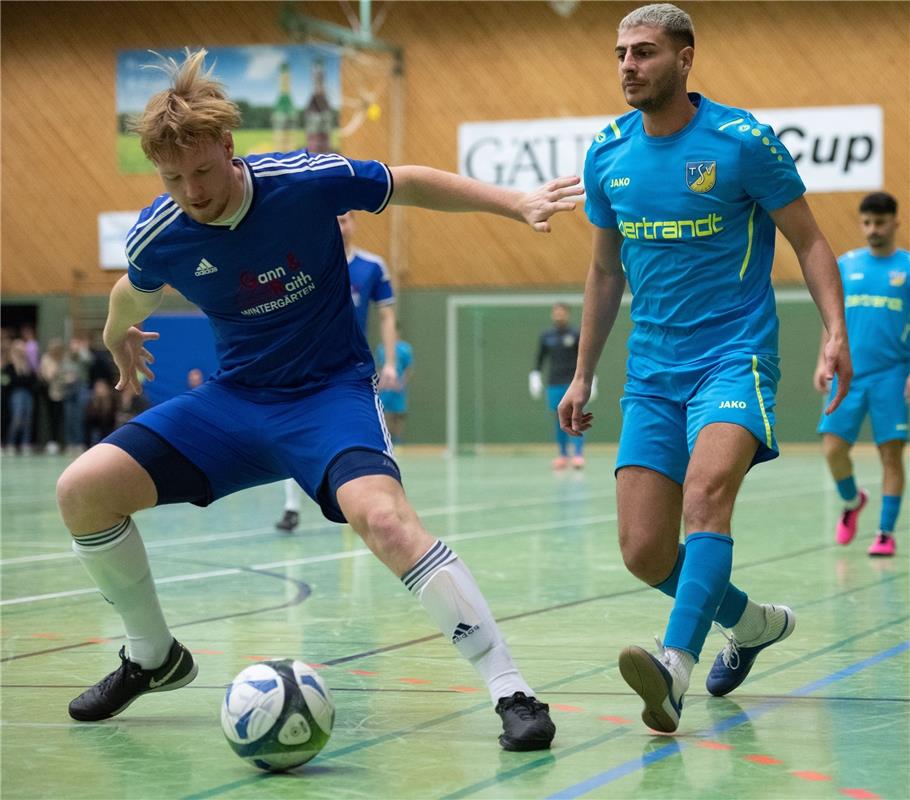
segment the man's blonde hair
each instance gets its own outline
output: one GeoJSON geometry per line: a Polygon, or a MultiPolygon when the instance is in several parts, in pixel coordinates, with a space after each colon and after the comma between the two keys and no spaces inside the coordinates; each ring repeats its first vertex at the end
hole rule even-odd
{"type": "Polygon", "coordinates": [[[170,77],[171,87],[152,96],[143,112],[130,119],[129,130],[139,135],[142,148],[147,158],[155,163],[174,157],[182,150],[192,149],[207,142],[220,140],[229,132],[240,124],[241,116],[237,105],[228,99],[222,84],[212,76],[212,69],[204,70],[205,48],[193,51],[186,47],[183,63],[159,55],[160,63],[148,67],[162,70],[170,77]]]}

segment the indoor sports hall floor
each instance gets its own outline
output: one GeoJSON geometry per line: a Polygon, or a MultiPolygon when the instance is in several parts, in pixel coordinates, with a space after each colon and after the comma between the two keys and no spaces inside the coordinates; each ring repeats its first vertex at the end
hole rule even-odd
{"type": "Polygon", "coordinates": [[[538,798],[905,798],[908,784],[909,618],[907,508],[902,511],[898,558],[872,561],[864,552],[878,517],[879,468],[872,449],[859,452],[857,476],[874,493],[857,541],[846,549],[832,543],[838,502],[815,447],[791,446],[777,463],[758,467],[747,479],[737,507],[734,579],[757,600],[790,604],[798,617],[794,636],[762,654],[748,682],[727,699],[708,697],[702,682],[722,638],[712,631],[687,699],[679,736],[653,736],[639,720],[639,701],[619,678],[615,657],[630,642],[650,646],[669,609],[668,600],[634,580],[622,567],[616,540],[611,450],[592,453],[585,473],[552,474],[544,451],[443,459],[439,454],[404,450],[400,457],[408,493],[429,527],[457,550],[477,577],[527,678],[549,704],[559,732],[550,753],[503,753],[495,742],[500,725],[474,672],[427,622],[417,604],[347,528],[328,524],[310,507],[294,536],[274,531],[283,496],[280,484],[248,491],[203,510],[188,506],[159,509],[137,515],[174,633],[197,654],[200,676],[186,689],[142,698],[113,721],[74,724],[65,713],[69,699],[117,665],[120,625],[71,554],[52,499],[63,457],[2,457],[2,796],[11,800],[30,798],[538,798]],[[235,757],[223,741],[217,716],[225,687],[235,673],[256,660],[289,655],[319,666],[338,703],[336,729],[324,753],[296,774],[262,774],[235,757]]]}

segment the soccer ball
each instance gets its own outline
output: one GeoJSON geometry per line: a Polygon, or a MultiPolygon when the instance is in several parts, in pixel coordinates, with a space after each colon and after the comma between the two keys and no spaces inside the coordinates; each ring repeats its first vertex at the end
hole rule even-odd
{"type": "Polygon", "coordinates": [[[263,770],[280,772],[307,763],[322,750],[330,738],[335,716],[334,704],[331,693],[316,672],[299,660],[286,659],[261,662],[245,669],[236,676],[227,690],[221,710],[222,729],[230,746],[238,756],[263,770]]]}

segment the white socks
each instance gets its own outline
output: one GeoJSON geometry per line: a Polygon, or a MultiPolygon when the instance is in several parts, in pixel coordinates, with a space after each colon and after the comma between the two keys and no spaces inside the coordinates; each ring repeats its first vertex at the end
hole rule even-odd
{"type": "Polygon", "coordinates": [[[665,648],[661,659],[674,678],[674,692],[677,700],[686,692],[689,686],[691,673],[696,662],[694,656],[687,651],[675,648],[665,648]]]}
{"type": "Polygon", "coordinates": [[[123,620],[127,637],[127,652],[130,659],[146,669],[160,666],[168,656],[173,638],[162,615],[143,542],[131,517],[126,517],[121,523],[110,529],[86,536],[73,537],[73,550],[103,595],[123,620]]]}
{"type": "Polygon", "coordinates": [[[295,480],[291,478],[284,481],[285,497],[285,501],[284,510],[294,512],[299,514],[301,509],[301,490],[295,480]]]}
{"type": "Polygon", "coordinates": [[[771,605],[760,605],[749,600],[739,621],[730,629],[738,645],[751,646],[756,646],[777,637],[783,630],[787,620],[786,614],[783,610],[771,605]]]}
{"type": "Polygon", "coordinates": [[[517,669],[486,602],[469,570],[445,544],[438,540],[401,579],[407,588],[416,595],[432,620],[459,651],[474,667],[487,684],[493,703],[518,691],[529,697],[535,695],[517,669]]]}

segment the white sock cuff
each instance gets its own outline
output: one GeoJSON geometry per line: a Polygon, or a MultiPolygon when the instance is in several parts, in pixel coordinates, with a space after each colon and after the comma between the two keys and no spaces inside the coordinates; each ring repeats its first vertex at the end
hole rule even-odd
{"type": "Polygon", "coordinates": [[[114,547],[125,540],[137,530],[130,516],[126,516],[123,521],[108,529],[84,536],[73,537],[72,548],[77,553],[97,553],[114,547]]]}
{"type": "Polygon", "coordinates": [[[401,580],[409,591],[416,594],[436,571],[447,564],[457,559],[457,555],[439,539],[430,548],[405,574],[401,576],[401,580]]]}

